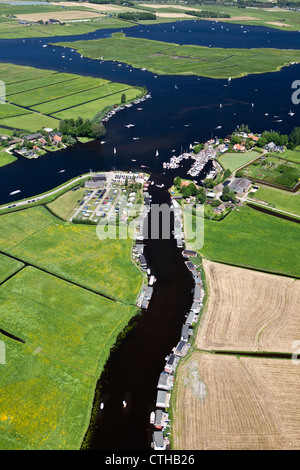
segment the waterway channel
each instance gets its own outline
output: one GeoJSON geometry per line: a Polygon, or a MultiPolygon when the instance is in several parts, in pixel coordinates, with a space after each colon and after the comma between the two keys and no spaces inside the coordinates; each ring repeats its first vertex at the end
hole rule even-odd
{"type": "MultiPolygon", "coordinates": [[[[168,188],[177,174],[184,178],[188,167],[186,163],[176,171],[162,169],[162,162],[188,148],[190,143],[201,142],[212,136],[224,137],[240,124],[246,124],[255,132],[272,129],[288,134],[298,122],[298,109],[291,101],[291,83],[300,77],[300,65],[293,65],[275,73],[250,76],[231,81],[207,79],[202,77],[158,76],[111,62],[103,63],[82,58],[70,50],[65,50],[66,59],[62,59],[60,50],[54,46],[42,48],[46,40],[40,39],[0,41],[0,62],[10,62],[66,72],[96,76],[133,85],[146,86],[152,97],[143,103],[143,111],[138,111],[136,105],[119,113],[108,122],[104,145],[98,141],[76,145],[36,160],[19,159],[14,163],[0,169],[0,204],[9,203],[14,199],[9,193],[19,188],[22,197],[30,197],[48,190],[90,169],[98,171],[115,169],[148,171],[157,184],[164,183],[164,189],[150,186],[153,203],[169,203],[168,188]],[[130,130],[124,126],[131,121],[136,126],[130,130]],[[290,109],[296,112],[294,116],[287,115],[290,109]],[[112,154],[115,146],[118,153],[112,154]]],[[[150,412],[155,409],[156,385],[165,362],[165,357],[178,342],[181,328],[192,301],[193,280],[171,235],[169,240],[146,240],[145,255],[151,272],[158,278],[148,310],[137,318],[134,327],[111,355],[99,384],[105,409],[97,411],[96,426],[90,445],[90,449],[117,450],[149,450],[151,441],[150,412]],[[128,404],[126,408],[121,405],[124,399],[128,404]]],[[[282,47],[299,48],[299,34],[257,27],[247,27],[248,34],[241,34],[241,25],[226,25],[227,33],[219,22],[213,32],[210,22],[191,22],[127,29],[125,34],[172,42],[229,47],[236,47],[237,40],[240,47],[282,47]]],[[[101,31],[87,35],[87,39],[108,36],[112,31],[101,31]]],[[[51,38],[52,43],[63,38],[51,38]]]]}

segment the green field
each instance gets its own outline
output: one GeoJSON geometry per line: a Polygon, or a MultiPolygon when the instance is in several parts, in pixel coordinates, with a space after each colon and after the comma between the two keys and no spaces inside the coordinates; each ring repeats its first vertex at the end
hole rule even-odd
{"type": "Polygon", "coordinates": [[[299,244],[300,236],[300,225],[296,223],[284,220],[271,215],[267,215],[256,211],[246,206],[236,210],[220,222],[213,221],[205,219],[204,230],[204,247],[199,251],[202,256],[211,260],[216,261],[243,266],[251,267],[268,271],[300,277],[300,248],[299,244]]]}
{"type": "Polygon", "coordinates": [[[0,254],[0,283],[1,283],[19,270],[24,266],[24,263],[22,263],[11,258],[7,256],[0,254]]]}
{"type": "Polygon", "coordinates": [[[57,43],[75,49],[84,56],[94,59],[114,60],[127,63],[137,68],[146,68],[150,71],[159,74],[197,75],[213,78],[236,78],[251,74],[276,71],[292,62],[300,62],[300,50],[254,49],[229,49],[215,48],[187,45],[180,45],[138,38],[126,37],[124,33],[113,33],[111,38],[83,41],[57,43]]]}
{"type": "Polygon", "coordinates": [[[259,182],[264,182],[291,189],[300,181],[300,164],[298,163],[291,162],[281,158],[280,154],[273,155],[269,154],[253,162],[243,169],[244,175],[259,182]]]}
{"type": "Polygon", "coordinates": [[[222,155],[223,156],[218,157],[218,160],[222,165],[225,169],[229,168],[232,172],[233,171],[241,167],[246,164],[250,161],[257,157],[259,157],[260,153],[255,151],[249,151],[244,153],[234,152],[233,153],[227,152],[222,155]]]}
{"type": "Polygon", "coordinates": [[[299,215],[300,217],[300,196],[299,192],[293,193],[275,188],[271,188],[266,186],[260,186],[259,190],[255,192],[254,197],[261,201],[265,201],[269,203],[277,209],[299,215]]]}
{"type": "Polygon", "coordinates": [[[75,207],[76,207],[77,201],[82,199],[85,189],[80,187],[78,190],[74,191],[70,190],[60,196],[48,205],[49,209],[57,215],[65,220],[69,219],[75,207]]]}
{"type": "Polygon", "coordinates": [[[0,128],[5,125],[11,129],[25,130],[31,132],[39,130],[43,127],[55,129],[59,127],[59,120],[63,118],[76,118],[80,116],[86,119],[93,119],[95,115],[108,106],[120,105],[122,94],[125,93],[127,101],[135,100],[141,93],[141,89],[137,87],[132,87],[124,84],[111,82],[100,78],[70,74],[9,64],[0,64],[0,78],[6,85],[6,103],[0,107],[0,128]]]}
{"type": "Polygon", "coordinates": [[[28,209],[0,215],[0,250],[12,255],[20,259],[80,285],[115,299],[128,303],[134,304],[141,285],[141,273],[133,264],[130,259],[131,239],[121,240],[114,239],[98,240],[95,227],[83,225],[76,225],[59,220],[43,207],[35,207],[28,209]]]}
{"type": "Polygon", "coordinates": [[[51,449],[79,449],[89,424],[95,386],[118,334],[138,310],[134,307],[112,301],[31,267],[27,267],[0,286],[1,322],[2,329],[26,342],[20,343],[0,334],[0,338],[6,345],[6,364],[1,366],[0,427],[1,432],[0,445],[1,450],[22,449],[51,449]]]}
{"type": "MultiPolygon", "coordinates": [[[[7,152],[0,146],[0,167],[11,163],[15,161],[17,158],[7,152]]],[[[0,132],[1,134],[1,130],[0,128],[0,132]]]]}

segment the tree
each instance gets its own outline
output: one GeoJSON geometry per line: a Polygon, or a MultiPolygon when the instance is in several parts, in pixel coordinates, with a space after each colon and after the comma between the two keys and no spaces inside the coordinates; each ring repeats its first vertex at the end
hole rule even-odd
{"type": "Polygon", "coordinates": [[[124,92],[121,96],[121,103],[124,104],[126,103],[126,95],[124,92]]]}
{"type": "Polygon", "coordinates": [[[206,200],[206,196],[205,191],[203,187],[199,187],[197,193],[196,198],[197,202],[201,203],[199,204],[204,204],[206,200]]]}
{"type": "Polygon", "coordinates": [[[175,177],[173,182],[177,189],[180,189],[181,187],[181,179],[178,175],[177,177],[175,177]]]}
{"type": "Polygon", "coordinates": [[[203,182],[204,186],[208,188],[213,188],[215,185],[214,180],[211,178],[205,178],[203,182]]]}
{"type": "Polygon", "coordinates": [[[97,139],[106,134],[106,130],[103,124],[101,123],[95,123],[91,125],[91,131],[93,135],[93,137],[97,139]]]}

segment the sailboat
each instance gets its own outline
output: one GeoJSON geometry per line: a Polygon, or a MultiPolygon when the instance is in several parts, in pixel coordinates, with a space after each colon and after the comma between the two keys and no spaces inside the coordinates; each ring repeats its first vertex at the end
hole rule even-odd
{"type": "Polygon", "coordinates": [[[220,106],[221,109],[222,107],[222,103],[221,102],[219,106],[220,106]]]}
{"type": "Polygon", "coordinates": [[[290,110],[288,114],[291,116],[293,116],[295,113],[290,110]]]}
{"type": "Polygon", "coordinates": [[[114,146],[114,152],[112,153],[116,154],[116,148],[114,146]]]}
{"type": "Polygon", "coordinates": [[[159,154],[158,150],[156,150],[156,152],[155,156],[157,157],[159,154]]]}

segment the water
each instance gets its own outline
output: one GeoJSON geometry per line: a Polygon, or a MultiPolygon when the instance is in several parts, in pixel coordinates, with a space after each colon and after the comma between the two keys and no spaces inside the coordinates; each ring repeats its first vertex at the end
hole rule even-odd
{"type": "MultiPolygon", "coordinates": [[[[66,59],[62,59],[60,49],[54,46],[45,48],[41,46],[50,39],[33,39],[29,40],[0,41],[0,60],[60,71],[96,76],[133,85],[146,86],[153,98],[140,105],[125,109],[107,123],[107,134],[103,145],[98,141],[82,144],[33,160],[19,159],[11,165],[0,168],[0,200],[1,204],[13,201],[9,193],[17,189],[21,190],[20,197],[30,197],[50,189],[78,175],[89,171],[117,169],[148,171],[156,182],[169,187],[176,175],[186,176],[187,162],[177,170],[163,170],[161,163],[189,148],[190,143],[201,142],[216,135],[224,139],[237,125],[245,123],[255,132],[272,129],[288,134],[299,122],[298,109],[291,101],[291,83],[300,77],[300,65],[295,65],[274,73],[246,77],[229,82],[200,77],[158,76],[111,62],[102,63],[82,58],[76,53],[65,49],[66,59]],[[124,126],[129,123],[135,123],[135,127],[129,130],[124,126]],[[289,110],[295,111],[295,116],[288,116],[289,110]],[[115,146],[118,153],[112,154],[115,146]],[[154,155],[159,149],[159,157],[154,155]],[[143,111],[136,110],[141,106],[143,111]]],[[[150,412],[155,409],[156,385],[164,364],[164,358],[178,342],[181,328],[192,301],[192,279],[173,239],[146,241],[145,255],[152,272],[157,278],[149,309],[137,319],[137,325],[110,357],[101,382],[102,399],[106,406],[98,413],[97,426],[91,444],[91,449],[118,450],[141,450],[150,448],[151,432],[149,421],[150,412]],[[128,407],[122,408],[122,400],[127,400],[128,407]]],[[[196,23],[188,22],[134,28],[126,30],[126,34],[166,41],[204,45],[240,47],[299,47],[298,34],[247,26],[248,34],[242,34],[240,25],[228,25],[216,24],[206,21],[196,23]]],[[[150,186],[154,203],[170,202],[167,190],[150,186]]],[[[87,38],[104,37],[112,31],[103,31],[87,34],[87,38]]],[[[52,43],[62,38],[51,38],[52,43]]]]}

